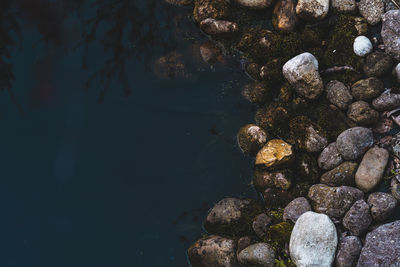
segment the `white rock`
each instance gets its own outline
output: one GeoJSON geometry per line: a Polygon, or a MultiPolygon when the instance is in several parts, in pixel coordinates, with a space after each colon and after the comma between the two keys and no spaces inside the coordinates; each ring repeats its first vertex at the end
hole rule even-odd
{"type": "Polygon", "coordinates": [[[310,211],[300,216],[295,225],[291,234],[289,247],[291,259],[293,260],[297,267],[308,267],[312,266],[325,267],[331,267],[332,264],[335,258],[335,253],[338,241],[337,238],[337,234],[335,226],[327,215],[317,213],[310,211]]]}
{"type": "Polygon", "coordinates": [[[296,14],[301,18],[305,20],[312,21],[320,20],[324,19],[327,15],[329,10],[329,0],[299,0],[296,6],[296,14]]]}
{"type": "Polygon", "coordinates": [[[373,48],[371,41],[366,37],[364,36],[359,36],[354,40],[353,49],[355,53],[355,54],[362,57],[372,52],[373,48]]]}
{"type": "Polygon", "coordinates": [[[272,3],[272,0],[236,0],[237,3],[245,7],[251,8],[254,9],[260,9],[269,7],[272,3]]]}
{"type": "Polygon", "coordinates": [[[394,74],[398,82],[400,83],[400,63],[398,64],[397,65],[394,70],[394,74]]]}

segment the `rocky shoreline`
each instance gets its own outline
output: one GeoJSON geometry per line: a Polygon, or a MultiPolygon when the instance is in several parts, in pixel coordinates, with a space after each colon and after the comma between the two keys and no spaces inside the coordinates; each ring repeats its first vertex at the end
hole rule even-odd
{"type": "Polygon", "coordinates": [[[253,81],[243,88],[242,95],[257,107],[254,122],[242,127],[237,134],[238,144],[244,153],[255,158],[253,186],[261,194],[259,199],[224,198],[213,207],[204,221],[206,235],[194,243],[188,250],[188,259],[192,267],[281,266],[397,266],[400,262],[400,220],[396,220],[400,195],[400,136],[399,131],[400,119],[400,3],[393,0],[270,0],[167,0],[171,4],[193,6],[193,19],[210,41],[200,48],[203,60],[211,64],[218,62],[225,55],[235,55],[243,64],[243,68],[253,81]]]}

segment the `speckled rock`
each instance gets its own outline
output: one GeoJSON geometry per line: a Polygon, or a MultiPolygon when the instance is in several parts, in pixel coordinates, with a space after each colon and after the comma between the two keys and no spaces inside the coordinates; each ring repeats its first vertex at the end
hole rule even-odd
{"type": "Polygon", "coordinates": [[[264,213],[260,213],[262,214],[257,215],[253,220],[252,226],[253,230],[260,239],[263,239],[266,235],[268,228],[271,224],[273,219],[264,213]]]}
{"type": "Polygon", "coordinates": [[[355,122],[358,125],[365,126],[369,126],[373,125],[377,123],[379,118],[379,113],[370,106],[367,102],[361,100],[353,103],[349,106],[347,113],[348,118],[355,122]]]}
{"type": "Polygon", "coordinates": [[[302,197],[298,197],[290,202],[285,208],[284,210],[283,217],[284,220],[290,220],[294,223],[296,223],[297,219],[304,213],[308,211],[312,211],[311,206],[306,198],[302,197]]]}
{"type": "Polygon", "coordinates": [[[296,91],[301,95],[309,99],[315,99],[322,93],[323,89],[323,83],[318,70],[318,62],[316,58],[310,53],[306,52],[299,55],[286,62],[283,68],[283,74],[290,84],[294,86],[296,91]]]}
{"type": "Polygon", "coordinates": [[[369,77],[379,77],[391,71],[393,65],[393,61],[390,56],[385,53],[381,52],[374,52],[367,55],[363,68],[365,75],[369,77]]]}
{"type": "Polygon", "coordinates": [[[400,183],[396,178],[392,178],[391,183],[390,191],[391,191],[392,196],[396,198],[399,202],[400,200],[400,183]]]}
{"type": "Polygon", "coordinates": [[[188,255],[190,263],[192,267],[238,267],[238,263],[236,257],[236,242],[233,240],[214,235],[212,235],[201,239],[195,242],[188,250],[188,255]]]}
{"type": "Polygon", "coordinates": [[[249,124],[244,126],[239,130],[238,136],[237,134],[237,139],[239,146],[243,152],[252,155],[256,155],[256,154],[263,146],[266,142],[268,137],[268,134],[262,129],[258,126],[253,124],[249,124]]]}
{"type": "Polygon", "coordinates": [[[354,162],[344,162],[335,168],[325,173],[321,176],[320,182],[331,186],[339,186],[346,185],[351,186],[355,184],[355,178],[354,178],[357,168],[358,164],[354,162]]]}
{"type": "Polygon", "coordinates": [[[292,173],[291,171],[286,169],[282,170],[275,171],[271,171],[263,169],[257,168],[254,172],[253,183],[256,189],[257,190],[262,192],[263,191],[267,188],[271,187],[278,188],[285,190],[289,189],[292,183],[291,181],[292,179],[292,173]]]}
{"type": "Polygon", "coordinates": [[[345,160],[354,160],[358,159],[365,153],[368,148],[372,146],[374,141],[373,136],[372,130],[362,127],[354,127],[349,129],[348,129],[341,133],[338,137],[336,143],[337,148],[339,152],[345,160]]]}
{"type": "Polygon", "coordinates": [[[336,259],[335,262],[337,267],[351,267],[355,265],[360,254],[362,248],[362,244],[360,240],[357,236],[347,236],[340,239],[337,251],[336,259]]]}
{"type": "Polygon", "coordinates": [[[353,97],[358,100],[362,100],[366,101],[377,97],[384,91],[384,85],[382,81],[374,77],[370,77],[372,78],[363,79],[358,81],[352,85],[352,87],[351,92],[353,97]]]}
{"type": "Polygon", "coordinates": [[[218,20],[210,18],[209,18],[202,20],[200,23],[200,28],[204,33],[217,37],[228,37],[233,35],[239,31],[239,27],[236,23],[224,20],[218,20]]]}
{"type": "Polygon", "coordinates": [[[357,7],[356,1],[354,0],[332,0],[331,3],[332,7],[339,12],[344,13],[352,13],[356,11],[357,7]]]}
{"type": "Polygon", "coordinates": [[[363,57],[372,52],[373,48],[371,41],[365,36],[359,36],[354,40],[353,47],[354,53],[359,56],[363,57]]]}
{"type": "Polygon", "coordinates": [[[353,204],[356,201],[363,198],[364,195],[363,192],[356,188],[347,186],[331,187],[327,185],[321,184],[315,184],[309,189],[308,196],[311,201],[311,205],[316,212],[324,213],[325,214],[332,218],[339,219],[343,217],[353,204]]]}
{"type": "Polygon", "coordinates": [[[397,205],[397,200],[391,194],[382,192],[374,192],[369,195],[368,199],[368,203],[371,207],[371,212],[372,218],[376,221],[380,222],[385,220],[389,218],[392,214],[397,205]]]}
{"type": "Polygon", "coordinates": [[[275,188],[267,188],[263,193],[263,198],[266,206],[272,208],[280,208],[285,206],[289,204],[289,203],[293,198],[290,193],[286,190],[279,189],[275,188]]]}
{"type": "Polygon", "coordinates": [[[358,4],[359,11],[361,15],[365,18],[370,25],[375,25],[381,21],[381,18],[384,13],[384,4],[382,0],[361,0],[358,4]]]}
{"type": "Polygon", "coordinates": [[[335,226],[329,218],[328,216],[310,211],[300,216],[293,229],[290,239],[289,249],[291,258],[297,267],[315,266],[326,267],[330,267],[334,261],[337,242],[337,235],[335,226]]]}
{"type": "Polygon", "coordinates": [[[372,105],[376,110],[383,111],[391,110],[400,107],[400,94],[394,94],[392,93],[388,90],[381,94],[380,96],[373,100],[372,105]]]}
{"type": "Polygon", "coordinates": [[[398,63],[394,69],[393,72],[393,74],[399,84],[400,82],[400,63],[398,63]]]}
{"type": "Polygon", "coordinates": [[[255,243],[244,249],[239,253],[238,257],[238,261],[242,264],[246,266],[265,267],[271,267],[275,266],[275,252],[271,246],[269,244],[265,243],[255,243]]]}
{"type": "Polygon", "coordinates": [[[388,161],[389,155],[388,151],[386,149],[377,147],[373,147],[366,152],[359,166],[355,175],[355,181],[358,188],[365,192],[369,192],[380,182],[382,178],[388,161]]]}
{"type": "Polygon", "coordinates": [[[336,80],[334,80],[329,82],[326,86],[327,98],[332,104],[337,106],[339,109],[346,110],[351,103],[353,98],[348,87],[341,82],[336,80]]]}
{"type": "Polygon", "coordinates": [[[271,0],[235,0],[238,4],[248,8],[255,9],[261,9],[269,7],[271,5],[273,1],[271,0]]]}
{"type": "Polygon", "coordinates": [[[327,136],[325,132],[321,127],[314,123],[308,118],[304,116],[299,116],[292,119],[289,124],[290,129],[291,137],[296,143],[299,148],[304,150],[308,152],[319,152],[323,150],[328,144],[327,136]]]}
{"type": "Polygon", "coordinates": [[[296,7],[296,14],[301,18],[304,20],[309,21],[315,21],[324,19],[327,15],[329,10],[329,0],[299,0],[296,7]]]}
{"type": "Polygon", "coordinates": [[[385,13],[382,17],[382,27],[381,34],[384,44],[385,48],[385,52],[387,53],[400,62],[400,10],[392,10],[385,13]]]}
{"type": "Polygon", "coordinates": [[[340,165],[343,161],[343,159],[341,155],[338,151],[336,146],[336,142],[334,142],[325,147],[325,148],[320,154],[318,158],[318,166],[323,170],[330,170],[340,165]]]}
{"type": "Polygon", "coordinates": [[[391,223],[385,224],[368,233],[366,237],[364,246],[361,251],[360,257],[358,261],[358,267],[371,266],[394,266],[398,265],[400,257],[400,221],[396,221],[391,223]]]}
{"type": "Polygon", "coordinates": [[[280,139],[272,139],[266,143],[263,148],[259,151],[256,157],[256,162],[255,164],[263,167],[270,168],[278,167],[283,165],[293,160],[294,156],[293,150],[291,145],[280,139]]]}
{"type": "Polygon", "coordinates": [[[276,30],[285,31],[293,31],[296,26],[298,20],[297,17],[295,9],[296,7],[296,1],[294,0],[278,0],[275,5],[273,10],[273,14],[272,21],[273,25],[276,30]]]}
{"type": "Polygon", "coordinates": [[[369,206],[363,199],[356,201],[344,217],[342,222],[344,227],[348,230],[349,230],[352,235],[354,235],[358,236],[364,233],[372,222],[372,218],[370,212],[369,206]]]}

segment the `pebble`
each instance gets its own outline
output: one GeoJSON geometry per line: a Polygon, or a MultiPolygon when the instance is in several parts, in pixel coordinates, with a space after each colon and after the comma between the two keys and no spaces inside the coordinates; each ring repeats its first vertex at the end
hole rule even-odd
{"type": "Polygon", "coordinates": [[[358,4],[358,8],[360,13],[367,21],[370,25],[375,25],[381,21],[381,18],[384,13],[385,6],[382,0],[361,0],[358,4]]]}
{"type": "Polygon", "coordinates": [[[202,20],[200,23],[200,28],[204,33],[217,37],[227,37],[232,35],[238,32],[239,31],[239,27],[236,23],[224,20],[218,20],[210,18],[209,18],[202,20]]]}
{"type": "Polygon", "coordinates": [[[352,85],[351,92],[353,97],[358,100],[362,100],[366,101],[377,97],[384,91],[384,85],[382,81],[377,78],[373,77],[369,77],[371,78],[363,79],[358,81],[352,85]]]}
{"type": "Polygon", "coordinates": [[[297,146],[302,149],[306,151],[311,153],[318,152],[322,151],[328,144],[326,133],[322,129],[322,128],[314,123],[308,118],[304,116],[299,116],[292,119],[289,124],[292,139],[295,140],[297,146]]]}
{"type": "Polygon", "coordinates": [[[393,61],[390,56],[385,53],[381,52],[374,52],[367,55],[363,68],[364,72],[367,77],[379,77],[387,73],[392,70],[393,62],[393,61]]]}
{"type": "Polygon", "coordinates": [[[274,1],[270,0],[236,0],[237,3],[242,6],[253,9],[261,9],[269,7],[272,3],[274,1]]]}
{"type": "Polygon", "coordinates": [[[326,267],[330,267],[334,261],[337,242],[337,235],[335,226],[328,216],[310,211],[300,216],[294,227],[290,238],[289,249],[291,258],[297,267],[315,266],[326,267]]]}
{"type": "Polygon", "coordinates": [[[336,10],[341,13],[352,13],[357,10],[357,5],[355,0],[332,0],[331,3],[332,7],[336,10]]]}
{"type": "Polygon", "coordinates": [[[291,161],[294,157],[294,153],[291,145],[280,139],[273,139],[268,141],[258,153],[256,157],[256,161],[255,164],[267,168],[272,168],[281,166],[291,161]]]}
{"type": "Polygon", "coordinates": [[[327,185],[334,186],[339,186],[346,185],[351,186],[355,184],[355,175],[357,168],[358,164],[354,162],[349,162],[349,161],[341,164],[335,168],[323,174],[320,179],[320,182],[327,185]]]}
{"type": "Polygon", "coordinates": [[[373,100],[372,105],[376,110],[382,111],[386,111],[395,109],[399,107],[400,107],[400,94],[395,94],[391,93],[388,89],[388,91],[383,92],[380,96],[373,100]]]}
{"type": "Polygon", "coordinates": [[[285,170],[271,171],[263,169],[257,168],[254,172],[253,183],[256,190],[261,192],[268,188],[272,187],[285,190],[289,189],[292,183],[291,180],[292,174],[290,170],[285,170]]]}
{"type": "Polygon", "coordinates": [[[260,213],[262,214],[257,215],[253,220],[252,226],[253,230],[260,239],[261,239],[265,238],[268,228],[271,224],[272,222],[272,218],[271,218],[267,215],[264,213],[260,213]]]}
{"type": "Polygon", "coordinates": [[[256,155],[257,153],[263,146],[266,143],[268,136],[266,132],[258,126],[253,124],[249,124],[240,128],[239,132],[237,135],[237,139],[239,146],[244,153],[252,155],[256,155]]]}
{"type": "Polygon", "coordinates": [[[294,0],[278,0],[275,5],[273,11],[273,13],[272,22],[275,29],[281,31],[291,31],[295,29],[298,20],[297,17],[295,9],[296,7],[296,1],[294,0]]]}
{"type": "Polygon", "coordinates": [[[275,266],[275,252],[271,246],[269,244],[265,243],[255,243],[242,250],[238,255],[238,262],[246,266],[269,267],[275,266]]]}
{"type": "Polygon", "coordinates": [[[371,206],[371,213],[372,217],[375,221],[380,222],[384,221],[389,218],[392,214],[397,205],[397,200],[391,194],[382,192],[375,192],[370,194],[367,201],[370,206],[371,206]]]}
{"type": "Polygon", "coordinates": [[[195,0],[195,3],[193,12],[194,18],[197,22],[201,22],[203,20],[208,18],[217,19],[223,19],[229,16],[230,13],[229,4],[226,0],[195,0]]]}
{"type": "Polygon", "coordinates": [[[353,103],[349,106],[347,113],[348,118],[355,122],[357,125],[366,126],[370,126],[377,123],[379,118],[379,113],[370,106],[367,102],[363,101],[360,100],[353,103]]]}
{"type": "Polygon", "coordinates": [[[343,162],[343,159],[341,155],[338,151],[336,146],[336,142],[332,142],[334,143],[331,143],[326,147],[324,149],[320,154],[317,161],[318,162],[318,166],[323,170],[329,170],[333,169],[343,162]]]}
{"type": "Polygon", "coordinates": [[[355,265],[360,254],[362,248],[362,244],[360,240],[357,236],[345,236],[340,239],[338,247],[337,252],[335,263],[336,263],[336,267],[351,267],[355,265]]]}
{"type": "Polygon", "coordinates": [[[360,158],[364,154],[368,148],[372,146],[374,141],[373,136],[372,130],[367,128],[361,127],[353,127],[342,132],[338,137],[336,143],[337,148],[339,152],[345,160],[356,160],[360,158]]]}
{"type": "Polygon", "coordinates": [[[400,10],[398,9],[389,11],[383,15],[382,20],[382,27],[381,34],[382,38],[385,48],[385,52],[391,56],[398,61],[400,61],[400,18],[399,20],[400,14],[400,10]]]}
{"type": "Polygon", "coordinates": [[[327,15],[329,10],[329,0],[299,0],[296,7],[296,14],[301,18],[304,20],[309,21],[316,21],[324,19],[327,15]]]}
{"type": "Polygon", "coordinates": [[[302,197],[298,197],[290,202],[285,208],[284,210],[283,217],[284,220],[289,220],[293,222],[294,223],[296,223],[297,219],[303,214],[308,211],[312,211],[311,206],[306,198],[302,197]]]}
{"type": "Polygon", "coordinates": [[[355,54],[359,56],[363,57],[372,52],[373,48],[371,41],[366,37],[364,36],[359,36],[354,40],[353,49],[355,54]]]}
{"type": "Polygon", "coordinates": [[[368,228],[372,221],[372,217],[371,217],[369,205],[363,200],[362,199],[357,201],[356,201],[344,217],[342,221],[343,226],[348,230],[349,230],[352,235],[359,236],[363,234],[368,228]]]}
{"type": "Polygon", "coordinates": [[[341,82],[336,80],[334,80],[329,82],[326,86],[327,98],[332,104],[336,106],[340,109],[342,110],[346,110],[351,103],[353,98],[348,87],[341,82]]]}

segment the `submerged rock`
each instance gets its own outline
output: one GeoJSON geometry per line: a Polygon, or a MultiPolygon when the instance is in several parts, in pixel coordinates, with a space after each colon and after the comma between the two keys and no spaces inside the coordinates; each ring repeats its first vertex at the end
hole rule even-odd
{"type": "Polygon", "coordinates": [[[255,243],[244,249],[238,254],[238,261],[242,264],[246,266],[267,267],[271,267],[275,266],[275,252],[271,246],[269,244],[265,243],[255,243]]]}
{"type": "Polygon", "coordinates": [[[222,20],[218,20],[210,18],[209,18],[202,20],[200,23],[200,29],[207,34],[212,36],[219,37],[227,37],[231,36],[239,31],[239,27],[236,23],[228,21],[222,20]]]}
{"type": "Polygon", "coordinates": [[[275,188],[268,188],[263,192],[263,196],[264,200],[266,206],[270,208],[280,208],[286,206],[293,198],[290,193],[286,190],[279,189],[275,188]]]}
{"type": "Polygon", "coordinates": [[[315,266],[326,267],[330,267],[334,261],[337,242],[337,237],[335,225],[331,221],[328,216],[310,211],[300,216],[293,229],[290,239],[289,249],[291,258],[297,267],[315,266]]]}
{"type": "Polygon", "coordinates": [[[320,182],[331,186],[339,186],[346,185],[351,186],[355,184],[355,180],[354,179],[358,164],[354,162],[344,162],[335,168],[325,173],[321,176],[320,182]]]}
{"type": "Polygon", "coordinates": [[[272,187],[281,189],[286,190],[290,188],[292,181],[291,183],[291,178],[292,174],[290,170],[269,171],[267,170],[257,168],[254,173],[253,183],[256,189],[257,190],[262,192],[263,191],[267,188],[272,187]]]}
{"type": "Polygon", "coordinates": [[[382,81],[374,77],[370,77],[372,78],[363,79],[358,81],[352,85],[352,87],[351,92],[354,98],[358,100],[362,100],[366,101],[377,97],[384,91],[384,85],[382,81]]]}
{"type": "Polygon", "coordinates": [[[326,86],[327,98],[332,104],[336,106],[340,109],[342,110],[346,110],[351,103],[353,98],[348,87],[341,82],[336,80],[334,80],[329,82],[326,86]]]}
{"type": "Polygon", "coordinates": [[[363,199],[356,201],[344,217],[342,222],[344,227],[351,232],[352,235],[358,236],[364,233],[372,222],[372,218],[370,213],[369,206],[363,199]]]}
{"type": "Polygon", "coordinates": [[[389,154],[386,149],[377,147],[373,147],[366,152],[361,162],[355,175],[355,181],[358,188],[365,192],[371,191],[381,180],[383,177],[384,171],[389,158],[389,154]]]}
{"type": "Polygon", "coordinates": [[[320,20],[324,19],[327,15],[329,10],[329,0],[299,0],[296,7],[296,14],[301,18],[307,21],[313,21],[320,20]]]}
{"type": "Polygon", "coordinates": [[[256,163],[254,164],[264,167],[269,168],[273,168],[281,166],[290,162],[294,158],[294,154],[291,145],[280,139],[272,139],[266,143],[263,148],[259,151],[256,157],[256,163]]]}
{"type": "Polygon", "coordinates": [[[201,22],[203,20],[208,18],[217,19],[222,19],[227,18],[230,12],[228,2],[225,0],[194,0],[195,5],[193,13],[194,17],[197,22],[201,22]]]}
{"type": "Polygon", "coordinates": [[[349,107],[347,113],[348,118],[355,122],[358,125],[365,126],[369,126],[373,125],[377,123],[379,118],[379,113],[370,106],[367,102],[363,101],[359,101],[352,103],[349,107]]]}
{"type": "Polygon", "coordinates": [[[195,242],[188,250],[188,255],[190,263],[192,267],[238,267],[236,256],[236,241],[219,236],[212,235],[201,239],[195,242]]]}
{"type": "Polygon", "coordinates": [[[363,57],[372,52],[373,48],[371,41],[366,37],[364,36],[359,36],[354,40],[353,49],[355,54],[359,56],[363,57]]]}
{"type": "Polygon", "coordinates": [[[381,18],[385,11],[385,7],[383,1],[381,0],[361,0],[358,4],[359,11],[361,15],[365,18],[370,25],[375,25],[381,21],[381,18]]]}
{"type": "Polygon", "coordinates": [[[260,239],[263,239],[266,235],[268,228],[271,224],[273,219],[264,213],[261,213],[254,218],[252,225],[253,230],[260,239]]]}
{"type": "Polygon", "coordinates": [[[356,201],[363,198],[364,195],[363,192],[356,188],[347,186],[331,187],[327,185],[321,184],[315,184],[309,189],[308,196],[311,201],[311,204],[314,210],[317,212],[323,213],[334,219],[339,219],[343,217],[353,204],[356,201]]]}
{"type": "Polygon", "coordinates": [[[331,3],[332,7],[339,12],[346,13],[352,13],[357,10],[357,5],[355,0],[332,0],[331,3]]]}
{"type": "Polygon", "coordinates": [[[240,128],[237,138],[238,143],[243,152],[252,155],[256,155],[257,153],[262,147],[266,142],[268,138],[268,134],[262,129],[258,126],[253,124],[249,124],[240,128]]]}
{"type": "Polygon", "coordinates": [[[372,104],[374,108],[380,111],[382,111],[391,110],[400,107],[400,94],[394,94],[389,91],[386,91],[383,93],[377,98],[373,100],[372,104]]]}
{"type": "Polygon", "coordinates": [[[391,194],[382,192],[373,192],[368,198],[368,203],[371,207],[371,214],[373,219],[378,222],[383,221],[389,218],[392,214],[397,205],[397,200],[391,194]]]}
{"type": "Polygon", "coordinates": [[[340,239],[337,251],[336,259],[335,262],[337,267],[352,267],[356,264],[362,248],[362,244],[360,240],[357,236],[347,236],[340,239]]]}
{"type": "Polygon", "coordinates": [[[301,95],[309,99],[315,99],[322,93],[323,89],[323,83],[318,71],[318,62],[316,58],[310,53],[306,52],[297,56],[286,62],[283,68],[283,74],[290,84],[294,86],[296,91],[301,95]]]}
{"type": "Polygon", "coordinates": [[[343,159],[341,155],[338,151],[336,146],[336,142],[334,142],[325,147],[324,149],[320,154],[318,158],[318,165],[321,169],[326,170],[330,170],[336,167],[343,162],[343,159]]]}
{"type": "Polygon", "coordinates": [[[272,3],[274,1],[270,0],[235,0],[237,3],[245,7],[255,9],[261,9],[269,7],[272,3]]]}
{"type": "Polygon", "coordinates": [[[372,146],[374,141],[373,136],[372,130],[367,128],[361,127],[355,127],[348,129],[341,133],[338,137],[336,143],[337,148],[339,152],[345,160],[354,160],[358,159],[365,153],[368,148],[372,146]]]}
{"type": "Polygon", "coordinates": [[[393,61],[390,56],[385,53],[381,52],[375,52],[371,53],[366,57],[365,62],[363,68],[365,74],[369,77],[378,77],[382,76],[390,71],[391,71],[393,65],[393,61]]]}
{"type": "Polygon", "coordinates": [[[382,27],[381,34],[384,44],[385,48],[385,52],[387,53],[400,62],[400,10],[392,10],[385,13],[382,17],[382,27]]]}
{"type": "Polygon", "coordinates": [[[285,208],[284,210],[283,217],[284,220],[290,220],[294,223],[296,223],[297,219],[303,214],[308,211],[312,211],[311,206],[306,198],[302,197],[298,197],[290,202],[285,208]]]}
{"type": "Polygon", "coordinates": [[[199,49],[200,51],[201,58],[202,58],[204,62],[211,64],[218,63],[223,61],[223,56],[221,51],[213,42],[209,41],[200,45],[199,49]]]}
{"type": "Polygon", "coordinates": [[[400,221],[396,221],[391,223],[385,224],[368,233],[365,240],[365,244],[361,251],[360,257],[358,261],[358,267],[369,266],[395,266],[399,263],[400,255],[400,221]]]}
{"type": "Polygon", "coordinates": [[[319,152],[323,150],[328,144],[326,133],[322,130],[323,129],[311,121],[311,120],[304,116],[298,116],[291,120],[289,125],[290,127],[291,137],[296,143],[299,148],[303,149],[308,152],[319,152]]]}
{"type": "Polygon", "coordinates": [[[267,83],[263,82],[256,81],[245,85],[243,89],[242,94],[247,100],[253,103],[260,104],[260,105],[266,102],[269,98],[271,94],[271,89],[269,85],[267,83]]]}
{"type": "Polygon", "coordinates": [[[298,20],[297,19],[295,8],[296,6],[296,1],[294,0],[278,0],[274,7],[273,12],[272,22],[274,27],[276,30],[285,31],[293,31],[296,26],[298,20]]]}

